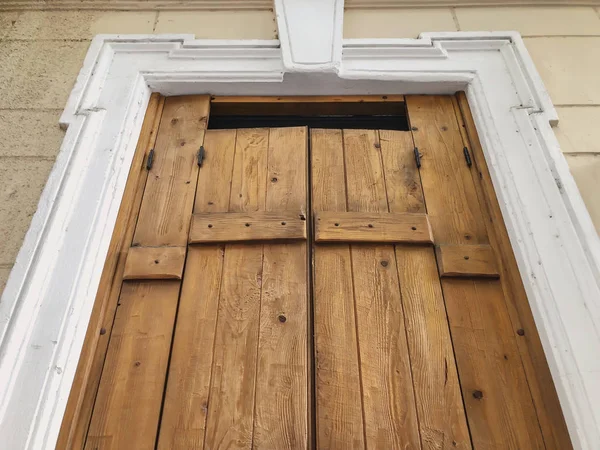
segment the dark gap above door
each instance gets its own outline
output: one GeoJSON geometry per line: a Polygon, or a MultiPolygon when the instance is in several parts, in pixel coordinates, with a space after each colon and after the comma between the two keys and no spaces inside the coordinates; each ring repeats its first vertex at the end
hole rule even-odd
{"type": "Polygon", "coordinates": [[[215,116],[211,115],[209,122],[208,129],[228,129],[251,128],[286,127],[306,126],[314,128],[329,129],[378,129],[408,131],[408,125],[406,116],[395,115],[385,116],[314,116],[310,117],[302,116],[276,116],[272,115],[256,116],[240,116],[236,115],[228,116],[215,116]]]}
{"type": "Polygon", "coordinates": [[[279,97],[263,98],[253,102],[253,98],[214,97],[211,102],[211,111],[208,129],[218,129],[284,127],[306,126],[315,128],[344,129],[381,129],[407,131],[409,129],[405,103],[402,96],[389,98],[385,96],[368,96],[362,97],[340,99],[329,97],[316,97],[304,98],[279,97]]]}

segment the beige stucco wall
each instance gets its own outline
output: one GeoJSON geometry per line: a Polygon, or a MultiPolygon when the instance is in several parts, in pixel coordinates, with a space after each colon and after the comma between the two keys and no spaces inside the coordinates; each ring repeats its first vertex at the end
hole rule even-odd
{"type": "MultiPolygon", "coordinates": [[[[276,26],[272,9],[237,11],[0,11],[0,293],[11,269],[64,135],[58,126],[58,120],[92,37],[98,33],[194,33],[199,38],[271,39],[276,37],[276,26]]],[[[592,7],[536,8],[454,8],[375,10],[349,9],[345,15],[344,35],[349,38],[376,37],[416,37],[421,31],[516,30],[521,32],[558,110],[561,119],[557,134],[570,166],[596,225],[600,231],[600,195],[596,195],[600,182],[600,17],[600,12],[592,7]]]]}

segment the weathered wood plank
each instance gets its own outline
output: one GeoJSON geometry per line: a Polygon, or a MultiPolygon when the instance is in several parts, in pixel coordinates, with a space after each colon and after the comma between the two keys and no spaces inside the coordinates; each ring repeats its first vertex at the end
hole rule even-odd
{"type": "Polygon", "coordinates": [[[123,284],[101,381],[85,446],[88,450],[129,448],[142,449],[154,449],[160,412],[169,353],[180,285],[179,281],[155,281],[127,282],[123,284]]]}
{"type": "MultiPolygon", "coordinates": [[[[158,446],[159,450],[175,450],[202,449],[204,446],[217,319],[223,271],[224,247],[219,245],[205,245],[189,247],[185,272],[192,276],[184,276],[164,403],[158,446]]],[[[207,155],[199,176],[194,212],[226,212],[229,207],[232,169],[235,150],[236,130],[207,130],[204,145],[207,155]]]]}
{"type": "MultiPolygon", "coordinates": [[[[181,281],[136,281],[124,282],[119,305],[131,304],[131,308],[118,309],[95,404],[86,446],[91,449],[98,445],[111,447],[107,442],[113,441],[118,448],[155,448],[175,317],[181,281]],[[123,340],[112,338],[115,333],[125,336],[123,340]],[[142,365],[144,370],[131,370],[142,365]],[[120,328],[116,324],[121,314],[120,328]]],[[[157,158],[146,185],[132,245],[151,246],[173,245],[184,247],[186,243],[197,179],[197,165],[193,156],[202,142],[208,111],[208,96],[192,97],[171,97],[166,99],[156,144],[157,158]]]]}
{"type": "MultiPolygon", "coordinates": [[[[253,448],[272,449],[304,449],[309,447],[308,436],[308,329],[307,242],[286,243],[264,244],[260,320],[260,328],[256,382],[253,448]]],[[[268,164],[268,178],[265,211],[291,211],[302,230],[306,233],[307,184],[308,163],[307,128],[269,129],[268,164]]]]}
{"type": "Polygon", "coordinates": [[[227,244],[225,251],[222,284],[218,310],[212,370],[208,404],[208,414],[206,426],[205,449],[232,448],[252,449],[258,338],[262,280],[263,257],[261,244],[227,244]]]}
{"type": "MultiPolygon", "coordinates": [[[[393,245],[350,245],[351,265],[357,326],[357,333],[366,448],[421,448],[409,356],[400,291],[393,245]]],[[[343,138],[348,206],[349,210],[358,215],[366,214],[381,217],[388,212],[386,186],[378,135],[375,130],[343,130],[343,138]]],[[[398,217],[399,230],[407,229],[417,234],[420,227],[429,235],[429,229],[423,221],[419,222],[418,230],[410,230],[414,225],[414,221],[408,227],[403,218],[398,217]]],[[[383,231],[384,226],[371,221],[374,228],[383,231]]],[[[386,227],[393,227],[393,221],[388,221],[386,227]]]]}
{"type": "Polygon", "coordinates": [[[488,238],[483,218],[480,211],[472,177],[464,157],[462,140],[453,111],[451,97],[447,96],[406,96],[407,104],[414,142],[421,155],[420,173],[425,200],[436,243],[473,244],[488,244],[488,238]]]}
{"type": "Polygon", "coordinates": [[[147,177],[147,172],[143,163],[146,155],[154,145],[162,114],[165,98],[157,94],[153,94],[150,99],[124,192],[96,297],[72,386],[56,446],[57,449],[83,448],[99,384],[119,296],[126,257],[132,240],[147,177]]]}
{"type": "Polygon", "coordinates": [[[132,247],[129,251],[125,265],[125,269],[123,275],[123,280],[146,279],[181,279],[185,260],[186,251],[186,247],[132,247]]]}
{"type": "MultiPolygon", "coordinates": [[[[396,245],[395,252],[410,359],[421,442],[424,449],[470,449],[471,445],[458,377],[440,282],[438,275],[433,247],[396,245]]],[[[380,130],[379,134],[389,208],[391,212],[403,212],[424,213],[425,207],[419,173],[414,161],[412,136],[406,132],[380,130]]]]}
{"type": "MultiPolygon", "coordinates": [[[[225,248],[221,292],[218,308],[205,437],[205,448],[251,448],[253,439],[256,377],[258,354],[259,326],[263,269],[263,244],[227,244],[225,248]]],[[[264,211],[266,202],[268,139],[269,129],[245,129],[237,131],[228,211],[241,212],[264,211]]]]}
{"type": "Polygon", "coordinates": [[[200,276],[186,276],[183,283],[168,378],[158,443],[158,450],[185,449],[199,449],[203,448],[208,408],[209,391],[217,311],[220,294],[224,252],[222,247],[215,246],[190,247],[187,258],[186,272],[190,274],[200,274],[200,276]]]}
{"type": "Polygon", "coordinates": [[[499,275],[494,254],[490,245],[452,245],[444,244],[436,247],[437,259],[440,277],[479,277],[498,278],[499,275]]]}
{"type": "MultiPolygon", "coordinates": [[[[314,249],[314,311],[316,407],[316,448],[364,448],[365,444],[356,332],[356,325],[350,254],[349,246],[345,244],[334,244],[314,249]]],[[[342,132],[338,130],[311,130],[312,182],[312,205],[315,210],[346,211],[346,194],[342,132]]]]}
{"type": "Polygon", "coordinates": [[[463,140],[472,153],[475,169],[472,173],[479,194],[487,208],[482,210],[486,215],[486,225],[492,247],[495,249],[506,302],[512,325],[514,330],[523,329],[525,333],[517,339],[517,343],[533,399],[544,440],[547,449],[567,450],[573,448],[570,439],[558,397],[523,284],[517,265],[483,152],[465,93],[461,92],[457,94],[458,106],[455,102],[455,110],[460,124],[464,126],[463,140]]]}
{"type": "Polygon", "coordinates": [[[237,130],[207,130],[204,145],[206,156],[199,173],[194,208],[194,213],[223,212],[228,212],[231,189],[233,165],[237,130]]]}
{"type": "Polygon", "coordinates": [[[426,214],[402,213],[348,212],[330,212],[324,211],[315,213],[315,242],[367,242],[428,244],[434,243],[429,222],[426,214]]]}
{"type": "Polygon", "coordinates": [[[266,200],[266,188],[267,182],[277,182],[268,179],[267,162],[268,138],[269,129],[239,129],[237,133],[236,148],[231,183],[231,190],[229,211],[236,212],[264,211],[266,200]]]}
{"type": "Polygon", "coordinates": [[[545,448],[523,368],[506,308],[500,281],[495,280],[444,278],[443,287],[464,399],[474,448],[531,449],[545,448]]]}
{"type": "Polygon", "coordinates": [[[253,448],[268,449],[308,449],[308,351],[306,344],[308,337],[307,267],[307,242],[279,244],[265,244],[264,249],[264,259],[260,316],[260,330],[255,400],[253,448]]]}
{"type": "Polygon", "coordinates": [[[280,211],[274,212],[230,213],[201,213],[193,215],[189,239],[189,243],[207,243],[273,240],[303,240],[307,239],[306,220],[300,218],[305,216],[298,211],[287,212],[280,211]]]}
{"type": "Polygon", "coordinates": [[[197,153],[204,140],[204,135],[208,120],[209,108],[209,96],[187,96],[183,97],[167,97],[155,147],[155,156],[153,166],[149,174],[139,215],[138,224],[133,240],[135,245],[152,246],[186,246],[190,221],[198,177],[197,153]]]}
{"type": "MultiPolygon", "coordinates": [[[[544,443],[521,360],[518,356],[514,331],[507,325],[509,319],[501,282],[480,279],[464,280],[442,277],[442,284],[463,395],[474,448],[543,448],[544,443]],[[500,362],[493,360],[498,357],[502,358],[500,362]],[[488,361],[481,356],[488,355],[488,361]],[[493,305],[487,305],[493,299],[493,305]]],[[[433,96],[408,96],[407,103],[415,144],[425,154],[420,172],[434,236],[438,245],[488,244],[487,230],[472,175],[464,160],[462,139],[451,97],[433,96]]]]}
{"type": "Polygon", "coordinates": [[[342,96],[253,96],[213,96],[210,101],[215,104],[222,103],[308,103],[339,102],[337,103],[360,102],[379,102],[383,103],[390,102],[400,102],[404,101],[404,95],[387,95],[383,96],[377,95],[344,95],[342,96]]]}

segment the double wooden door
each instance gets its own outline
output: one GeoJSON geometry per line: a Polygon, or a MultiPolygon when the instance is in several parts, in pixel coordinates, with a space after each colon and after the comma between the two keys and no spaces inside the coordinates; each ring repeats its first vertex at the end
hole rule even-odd
{"type": "Polygon", "coordinates": [[[140,177],[130,190],[131,205],[120,239],[127,244],[117,262],[87,337],[97,336],[86,360],[86,348],[73,390],[58,447],[105,449],[323,448],[422,449],[501,449],[566,448],[570,445],[559,406],[528,307],[514,297],[524,296],[504,227],[492,222],[500,217],[495,198],[490,201],[484,162],[473,165],[474,152],[466,136],[473,123],[464,120],[455,97],[407,97],[412,131],[309,129],[305,127],[206,130],[210,100],[205,97],[154,98],[150,107],[163,112],[147,116],[140,152],[154,147],[152,163],[138,159],[140,177]]]}

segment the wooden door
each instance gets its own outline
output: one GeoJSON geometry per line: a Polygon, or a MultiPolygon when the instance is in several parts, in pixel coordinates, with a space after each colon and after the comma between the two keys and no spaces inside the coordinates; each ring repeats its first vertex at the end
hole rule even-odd
{"type": "Polygon", "coordinates": [[[120,449],[306,449],[489,449],[571,448],[568,435],[476,136],[464,97],[406,97],[411,131],[309,128],[305,127],[206,130],[210,104],[209,96],[154,98],[146,122],[138,154],[152,153],[151,159],[136,156],[122,214],[126,219],[113,240],[125,246],[115,257],[97,303],[57,448],[120,449]]]}

